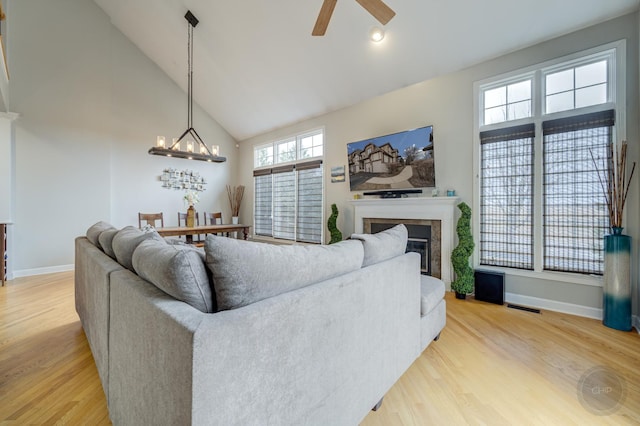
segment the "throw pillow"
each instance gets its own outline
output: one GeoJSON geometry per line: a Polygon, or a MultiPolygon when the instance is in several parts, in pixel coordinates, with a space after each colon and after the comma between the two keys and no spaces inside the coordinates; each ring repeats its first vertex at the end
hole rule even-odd
{"type": "Polygon", "coordinates": [[[218,309],[222,310],[238,308],[279,294],[300,288],[359,269],[363,259],[363,249],[360,241],[345,241],[330,245],[276,245],[208,235],[205,242],[206,263],[211,272],[218,309]]]}
{"type": "Polygon", "coordinates": [[[133,266],[137,274],[174,298],[182,301],[205,313],[215,312],[215,303],[211,288],[209,275],[205,263],[204,252],[195,249],[188,245],[172,245],[158,240],[147,240],[140,243],[134,251],[132,259],[133,266]]]}
{"type": "Polygon", "coordinates": [[[109,255],[112,259],[116,259],[115,253],[112,245],[114,237],[119,230],[115,228],[113,228],[104,231],[100,234],[98,240],[105,254],[109,255]]]}
{"type": "Polygon", "coordinates": [[[127,226],[116,233],[113,239],[112,246],[116,259],[121,265],[130,270],[134,271],[132,260],[133,253],[136,247],[143,241],[149,239],[156,239],[164,242],[163,238],[154,230],[150,232],[144,232],[137,228],[132,226],[127,226]]]}
{"type": "Polygon", "coordinates": [[[407,245],[408,233],[406,226],[403,223],[386,230],[375,234],[352,234],[350,239],[356,239],[362,241],[364,248],[364,256],[363,267],[364,267],[387,260],[405,253],[407,245]]]}
{"type": "Polygon", "coordinates": [[[86,233],[87,239],[98,248],[103,249],[99,241],[99,237],[101,233],[107,230],[112,229],[116,229],[112,225],[104,221],[100,221],[89,227],[86,233]]]}

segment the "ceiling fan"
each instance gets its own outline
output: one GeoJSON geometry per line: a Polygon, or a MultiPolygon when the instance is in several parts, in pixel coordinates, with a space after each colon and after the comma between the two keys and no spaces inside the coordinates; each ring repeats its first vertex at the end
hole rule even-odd
{"type": "MultiPolygon", "coordinates": [[[[387,24],[395,15],[395,12],[390,8],[381,0],[355,0],[372,15],[383,25],[387,24]]],[[[335,6],[336,6],[337,0],[324,0],[314,27],[312,33],[313,36],[323,36],[326,31],[335,6]]]]}

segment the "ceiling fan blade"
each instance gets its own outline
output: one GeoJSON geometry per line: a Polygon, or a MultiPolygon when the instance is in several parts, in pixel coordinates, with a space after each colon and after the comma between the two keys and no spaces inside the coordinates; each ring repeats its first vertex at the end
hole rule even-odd
{"type": "Polygon", "coordinates": [[[337,0],[324,0],[317,19],[314,27],[312,33],[313,36],[323,36],[326,31],[331,17],[337,2],[337,0]]]}
{"type": "Polygon", "coordinates": [[[395,12],[390,8],[381,0],[355,0],[372,15],[383,25],[385,25],[395,16],[395,12]]]}

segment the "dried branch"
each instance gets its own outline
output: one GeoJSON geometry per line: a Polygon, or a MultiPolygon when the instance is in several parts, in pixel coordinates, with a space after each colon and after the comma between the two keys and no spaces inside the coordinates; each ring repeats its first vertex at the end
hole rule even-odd
{"type": "Polygon", "coordinates": [[[605,191],[602,175],[605,172],[600,170],[593,154],[590,149],[591,155],[605,198],[607,204],[610,226],[621,228],[622,226],[623,213],[628,193],[629,187],[635,171],[636,163],[633,163],[628,179],[626,178],[627,166],[627,142],[623,141],[619,152],[614,156],[613,146],[609,145],[608,155],[606,166],[607,186],[605,191]]]}
{"type": "Polygon", "coordinates": [[[226,186],[232,214],[235,217],[239,216],[240,207],[243,197],[245,187],[243,185],[231,187],[230,184],[226,186]]]}

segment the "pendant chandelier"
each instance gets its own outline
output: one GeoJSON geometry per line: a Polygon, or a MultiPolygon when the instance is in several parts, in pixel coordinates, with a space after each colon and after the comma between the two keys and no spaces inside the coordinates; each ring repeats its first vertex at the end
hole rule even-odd
{"type": "Polygon", "coordinates": [[[178,139],[174,138],[170,147],[166,147],[164,136],[158,136],[156,146],[149,149],[148,154],[212,162],[224,162],[227,158],[219,156],[219,146],[213,145],[210,149],[202,140],[196,131],[193,126],[193,29],[199,22],[197,18],[188,10],[185,17],[188,23],[188,85],[187,89],[188,97],[187,128],[178,139]],[[186,140],[186,151],[181,150],[181,141],[190,135],[196,141],[186,140]]]}

